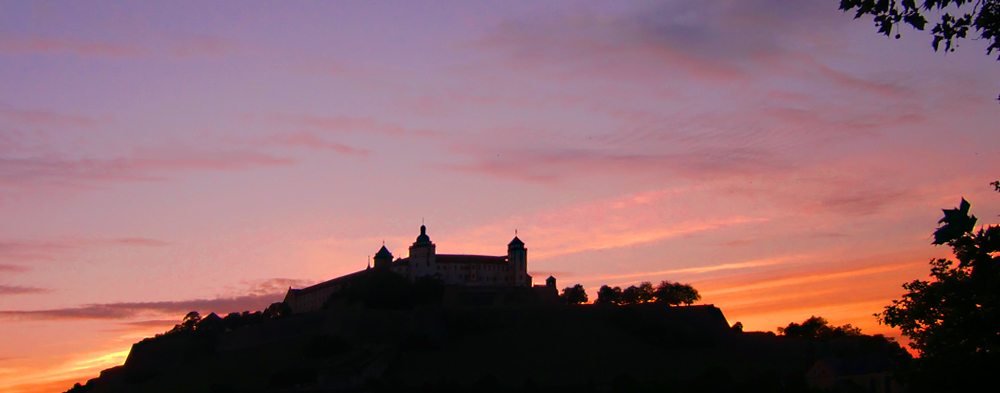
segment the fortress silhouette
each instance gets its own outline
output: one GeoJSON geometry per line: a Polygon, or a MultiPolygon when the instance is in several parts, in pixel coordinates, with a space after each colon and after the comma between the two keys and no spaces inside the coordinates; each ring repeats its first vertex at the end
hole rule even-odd
{"type": "MultiPolygon", "coordinates": [[[[374,256],[374,267],[363,270],[300,289],[289,289],[283,301],[296,313],[320,310],[332,294],[357,281],[370,269],[385,270],[407,277],[411,282],[422,277],[429,277],[439,280],[448,287],[478,287],[480,293],[501,291],[511,288],[532,288],[532,278],[527,272],[527,249],[524,243],[516,236],[507,244],[507,256],[466,255],[462,254],[436,254],[436,247],[426,232],[426,226],[421,225],[419,234],[411,246],[407,257],[393,260],[393,254],[383,245],[374,256]]],[[[550,297],[555,289],[555,278],[550,276],[545,285],[536,290],[542,297],[550,297]]]]}

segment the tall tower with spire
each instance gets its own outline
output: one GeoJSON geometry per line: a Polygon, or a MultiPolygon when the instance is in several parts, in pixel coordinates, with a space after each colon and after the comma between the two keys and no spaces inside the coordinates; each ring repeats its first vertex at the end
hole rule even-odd
{"type": "Polygon", "coordinates": [[[515,236],[508,245],[508,254],[507,258],[509,266],[512,272],[514,280],[514,286],[523,287],[531,287],[531,277],[527,274],[526,261],[526,256],[527,250],[524,243],[515,235],[515,236]]]}
{"type": "Polygon", "coordinates": [[[432,275],[436,273],[436,247],[427,234],[425,225],[421,225],[420,229],[420,233],[413,244],[409,247],[409,275],[411,280],[426,275],[432,275]]]}

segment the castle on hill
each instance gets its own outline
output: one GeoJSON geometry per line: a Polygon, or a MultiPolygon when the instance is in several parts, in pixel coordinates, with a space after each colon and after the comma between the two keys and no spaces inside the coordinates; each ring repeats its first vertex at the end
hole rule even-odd
{"type": "MultiPolygon", "coordinates": [[[[408,257],[394,259],[393,254],[383,245],[373,258],[374,265],[366,269],[300,289],[289,288],[284,300],[294,313],[299,313],[319,310],[331,295],[358,278],[369,269],[385,269],[402,275],[413,281],[420,277],[428,276],[440,279],[446,286],[471,287],[500,287],[505,288],[532,287],[532,277],[527,273],[526,246],[516,235],[507,246],[507,256],[468,255],[462,254],[436,254],[436,246],[426,233],[426,227],[421,224],[420,233],[409,249],[408,257]]],[[[550,277],[546,284],[554,288],[555,280],[550,277]]]]}

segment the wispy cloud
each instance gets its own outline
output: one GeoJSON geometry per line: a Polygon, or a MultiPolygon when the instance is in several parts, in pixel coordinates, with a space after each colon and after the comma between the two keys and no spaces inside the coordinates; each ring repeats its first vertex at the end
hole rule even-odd
{"type": "MultiPolygon", "coordinates": [[[[6,240],[0,241],[0,261],[52,261],[68,254],[89,248],[122,247],[164,247],[171,243],[160,240],[140,237],[130,237],[128,238],[66,238],[51,240],[6,240]]],[[[28,271],[28,267],[13,265],[0,265],[0,271],[19,272],[28,271]]]]}
{"type": "Polygon", "coordinates": [[[606,275],[578,278],[578,280],[586,282],[592,282],[610,280],[645,278],[670,275],[700,274],[726,270],[744,269],[777,265],[795,262],[801,262],[810,260],[813,257],[805,255],[798,255],[749,261],[706,266],[665,270],[612,275],[606,275]]]}
{"type": "Polygon", "coordinates": [[[112,244],[131,246],[160,247],[169,245],[171,243],[155,239],[134,237],[132,238],[123,238],[103,240],[97,240],[92,242],[99,243],[106,242],[112,244]]]}
{"type": "Polygon", "coordinates": [[[916,263],[902,263],[900,264],[884,265],[846,271],[827,272],[821,273],[769,280],[746,285],[739,285],[707,290],[702,293],[706,296],[726,294],[730,293],[773,288],[811,283],[844,278],[860,277],[864,276],[889,272],[912,268],[916,263]]]}
{"type": "Polygon", "coordinates": [[[30,270],[30,268],[25,266],[15,265],[0,264],[0,273],[6,272],[9,273],[20,273],[25,272],[30,270]]]}
{"type": "Polygon", "coordinates": [[[281,300],[285,293],[272,293],[264,295],[253,294],[235,297],[176,301],[146,302],[129,302],[81,305],[77,307],[56,309],[21,311],[17,310],[7,311],[0,311],[0,319],[11,320],[117,320],[137,318],[158,315],[162,316],[183,314],[193,310],[203,313],[215,312],[221,314],[251,310],[261,310],[270,304],[281,300]]]}
{"type": "MultiPolygon", "coordinates": [[[[439,134],[439,132],[424,128],[412,128],[381,122],[372,117],[334,116],[328,117],[309,115],[270,114],[259,118],[259,119],[271,124],[286,126],[305,127],[330,132],[356,132],[397,136],[429,137],[439,134]]],[[[256,121],[259,117],[251,115],[244,115],[240,117],[245,121],[256,121]]]]}
{"type": "Polygon", "coordinates": [[[173,46],[170,52],[171,56],[178,59],[185,59],[198,56],[205,56],[214,57],[237,53],[241,49],[241,45],[233,41],[213,37],[203,36],[195,36],[182,39],[180,43],[173,46]]]}
{"type": "Polygon", "coordinates": [[[24,110],[5,108],[0,108],[0,118],[20,123],[27,124],[49,126],[60,126],[91,127],[102,124],[112,122],[113,118],[107,115],[99,117],[95,117],[83,115],[73,115],[57,113],[51,110],[45,109],[30,109],[24,110]]]}
{"type": "Polygon", "coordinates": [[[144,149],[137,149],[136,155],[117,158],[85,158],[81,159],[65,158],[0,158],[0,186],[28,187],[51,186],[74,188],[88,188],[103,184],[115,182],[160,181],[167,179],[165,172],[200,170],[247,170],[261,167],[290,165],[295,163],[293,159],[277,157],[258,151],[241,150],[219,151],[144,149]]]}
{"type": "Polygon", "coordinates": [[[152,328],[162,328],[165,330],[176,325],[179,321],[176,319],[154,319],[152,320],[146,320],[122,322],[117,322],[114,328],[105,329],[105,331],[118,332],[147,332],[152,328]]]}
{"type": "Polygon", "coordinates": [[[241,290],[250,295],[264,296],[274,294],[284,294],[288,288],[301,288],[309,286],[316,282],[315,280],[307,279],[281,278],[269,278],[271,279],[251,280],[245,280],[240,283],[245,286],[241,290]]]}
{"type": "Polygon", "coordinates": [[[133,43],[123,43],[92,41],[69,38],[48,37],[40,35],[17,35],[6,33],[0,33],[0,53],[70,53],[82,56],[120,57],[135,57],[147,54],[147,50],[133,43]]]}
{"type": "Polygon", "coordinates": [[[734,212],[718,210],[697,219],[690,218],[693,213],[664,209],[665,206],[683,204],[691,197],[693,188],[684,187],[635,193],[613,198],[577,204],[547,211],[535,212],[528,216],[515,217],[478,228],[459,235],[451,242],[459,249],[474,251],[491,249],[494,245],[483,243],[483,239],[505,238],[511,229],[517,228],[532,239],[534,260],[542,260],[558,256],[592,250],[612,249],[650,243],[658,241],[741,225],[764,222],[769,219],[742,215],[734,212]]]}
{"type": "Polygon", "coordinates": [[[473,162],[466,164],[442,164],[443,169],[515,179],[531,182],[552,183],[573,177],[632,172],[668,174],[696,178],[739,175],[771,170],[787,165],[766,151],[752,148],[699,147],[685,152],[644,154],[640,153],[610,152],[605,149],[584,150],[580,149],[531,150],[503,149],[500,154],[485,154],[484,149],[466,146],[453,148],[458,152],[464,152],[473,158],[473,162]]]}
{"type": "MultiPolygon", "coordinates": [[[[58,256],[74,250],[79,250],[81,246],[72,242],[58,241],[32,241],[8,240],[6,241],[0,241],[0,260],[9,261],[49,261],[54,260],[58,256]]],[[[18,271],[22,267],[15,266],[11,266],[10,271],[18,271]]]]}
{"type": "Polygon", "coordinates": [[[340,154],[351,155],[366,155],[371,154],[371,150],[356,148],[339,143],[326,141],[312,133],[300,132],[298,133],[273,135],[256,140],[254,143],[263,146],[277,146],[300,147],[329,150],[340,154]]]}
{"type": "Polygon", "coordinates": [[[578,78],[600,78],[645,83],[694,77],[707,81],[730,81],[748,78],[748,69],[754,65],[794,51],[796,41],[809,41],[818,25],[829,28],[848,22],[816,2],[802,1],[742,1],[715,0],[711,1],[677,1],[633,8],[625,12],[610,11],[605,8],[579,6],[561,15],[547,15],[531,20],[509,21],[493,34],[475,43],[480,48],[501,50],[507,54],[507,67],[516,70],[530,70],[546,72],[550,76],[578,78]]]}
{"type": "Polygon", "coordinates": [[[35,294],[39,294],[48,293],[52,290],[34,287],[14,286],[0,285],[0,296],[13,295],[35,294]]]}

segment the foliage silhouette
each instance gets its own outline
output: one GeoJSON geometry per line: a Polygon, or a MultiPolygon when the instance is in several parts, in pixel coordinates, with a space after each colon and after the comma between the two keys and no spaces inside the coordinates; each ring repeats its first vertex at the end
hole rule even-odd
{"type": "Polygon", "coordinates": [[[812,316],[800,324],[792,322],[785,327],[778,327],[777,330],[779,334],[789,337],[812,338],[821,338],[819,339],[842,337],[853,337],[862,336],[861,330],[849,324],[841,326],[831,326],[825,318],[812,316]]]}
{"type": "Polygon", "coordinates": [[[650,302],[658,302],[676,306],[681,304],[690,305],[702,298],[697,290],[690,285],[664,280],[655,287],[649,282],[643,282],[636,286],[631,286],[623,290],[619,287],[602,286],[598,291],[598,297],[594,304],[622,305],[627,304],[638,304],[650,302]]]}
{"type": "Polygon", "coordinates": [[[941,225],[934,233],[934,244],[948,244],[959,263],[944,259],[931,260],[931,281],[915,280],[902,286],[908,292],[876,316],[880,323],[899,328],[912,341],[909,345],[920,354],[916,370],[911,376],[915,390],[938,391],[961,391],[973,388],[973,382],[990,379],[1000,365],[1000,270],[1000,261],[996,255],[1000,250],[1000,226],[983,227],[974,232],[976,217],[969,214],[969,203],[963,199],[959,208],[944,210],[945,217],[940,220],[941,225]]]}
{"type": "Polygon", "coordinates": [[[638,304],[643,302],[640,299],[641,295],[639,287],[634,286],[630,286],[622,291],[621,302],[623,304],[638,304]]]}
{"type": "Polygon", "coordinates": [[[568,287],[564,288],[560,297],[565,304],[571,305],[587,303],[589,299],[584,288],[581,284],[577,284],[572,287],[568,287]]]}
{"type": "Polygon", "coordinates": [[[930,11],[942,11],[947,7],[953,7],[960,12],[956,16],[947,11],[931,31],[933,38],[932,47],[937,51],[941,42],[945,42],[945,51],[954,51],[957,46],[954,40],[967,38],[970,28],[979,33],[981,39],[991,41],[987,49],[988,56],[995,50],[1000,51],[1000,0],[925,0],[919,7],[914,0],[889,1],[885,0],[841,0],[840,9],[844,11],[855,11],[855,19],[865,16],[872,16],[879,33],[889,36],[896,30],[895,38],[900,38],[898,25],[902,23],[907,24],[918,30],[923,30],[928,22],[923,13],[930,11]]]}
{"type": "Polygon", "coordinates": [[[88,384],[84,385],[82,385],[78,382],[76,383],[68,390],[64,393],[84,393],[90,391],[92,386],[90,384],[88,380],[88,384]]]}
{"type": "Polygon", "coordinates": [[[598,296],[597,300],[595,300],[594,304],[604,304],[617,305],[622,303],[622,291],[620,287],[610,287],[606,285],[600,287],[597,294],[598,296]]]}
{"type": "Polygon", "coordinates": [[[666,303],[672,305],[679,305],[681,304],[690,305],[701,299],[700,293],[690,285],[667,281],[663,281],[655,288],[654,297],[657,302],[666,303]]]}
{"type": "Polygon", "coordinates": [[[196,311],[191,311],[184,316],[181,323],[174,326],[174,328],[167,332],[169,333],[184,331],[191,331],[195,329],[195,325],[201,320],[200,314],[196,311]]]}

